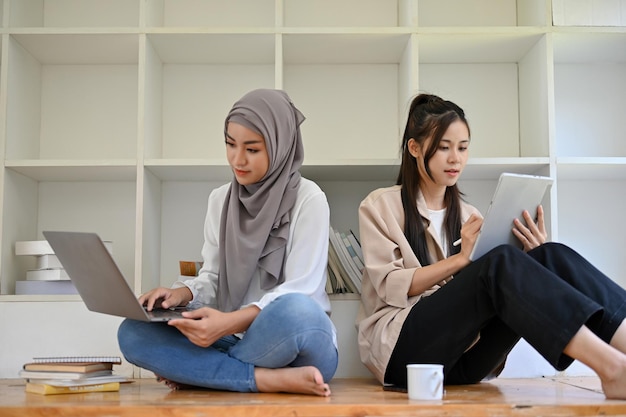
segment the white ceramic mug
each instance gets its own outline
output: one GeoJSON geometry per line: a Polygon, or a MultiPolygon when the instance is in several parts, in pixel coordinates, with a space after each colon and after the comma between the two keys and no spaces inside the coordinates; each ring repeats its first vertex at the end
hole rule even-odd
{"type": "Polygon", "coordinates": [[[407,364],[407,378],[408,398],[414,400],[441,400],[443,397],[443,365],[437,364],[407,364]]]}

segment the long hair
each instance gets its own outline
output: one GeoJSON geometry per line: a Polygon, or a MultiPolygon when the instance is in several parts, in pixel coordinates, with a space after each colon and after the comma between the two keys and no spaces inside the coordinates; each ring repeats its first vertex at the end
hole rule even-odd
{"type": "MultiPolygon", "coordinates": [[[[427,139],[431,138],[428,148],[423,150],[424,165],[427,174],[432,180],[432,175],[429,168],[429,161],[438,150],[442,137],[452,123],[458,120],[462,121],[467,127],[469,133],[469,125],[461,108],[452,102],[444,100],[437,96],[429,94],[420,94],[414,98],[411,104],[402,142],[402,159],[399,173],[396,184],[401,186],[401,195],[405,217],[404,234],[422,266],[432,264],[425,237],[425,226],[424,219],[417,208],[417,198],[420,191],[419,187],[421,180],[416,159],[409,151],[408,141],[413,138],[422,148],[427,139]]],[[[453,247],[452,243],[460,237],[461,222],[460,209],[462,194],[456,184],[447,188],[445,193],[444,202],[447,209],[444,224],[444,231],[448,244],[448,253],[452,254],[460,252],[460,246],[453,247]]]]}

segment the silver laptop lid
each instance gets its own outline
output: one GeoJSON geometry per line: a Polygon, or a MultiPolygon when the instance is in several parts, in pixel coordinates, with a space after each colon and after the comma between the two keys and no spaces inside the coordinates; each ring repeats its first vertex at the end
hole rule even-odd
{"type": "Polygon", "coordinates": [[[139,303],[135,295],[99,236],[94,233],[54,231],[44,231],[43,234],[48,241],[62,265],[65,269],[80,295],[89,310],[97,312],[145,321],[149,320],[145,310],[139,303]]]}

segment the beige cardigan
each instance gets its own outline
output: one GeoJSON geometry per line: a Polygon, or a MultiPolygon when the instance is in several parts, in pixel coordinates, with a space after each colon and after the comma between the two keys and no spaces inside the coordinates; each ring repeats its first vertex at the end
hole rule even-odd
{"type": "MultiPolygon", "coordinates": [[[[409,297],[408,292],[414,271],[421,266],[404,234],[404,214],[401,199],[400,185],[374,190],[362,201],[359,208],[360,238],[364,255],[365,267],[362,278],[361,305],[357,316],[358,340],[361,360],[382,384],[385,371],[403,324],[412,307],[420,298],[431,294],[445,284],[444,280],[419,296],[409,297]]],[[[443,258],[443,252],[436,232],[428,219],[428,213],[424,199],[420,193],[417,203],[420,214],[428,220],[427,243],[432,259],[439,260],[443,258]]],[[[473,212],[480,215],[477,209],[467,203],[461,202],[461,219],[463,224],[473,212]]]]}

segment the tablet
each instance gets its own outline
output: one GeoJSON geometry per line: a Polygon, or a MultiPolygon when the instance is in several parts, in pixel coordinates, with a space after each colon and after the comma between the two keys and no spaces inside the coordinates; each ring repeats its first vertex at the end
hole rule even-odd
{"type": "Polygon", "coordinates": [[[488,209],[485,215],[476,243],[470,256],[470,260],[475,260],[497,246],[503,244],[510,244],[521,248],[521,243],[512,232],[514,218],[522,219],[522,211],[527,210],[534,219],[537,214],[537,208],[541,203],[546,193],[550,188],[553,182],[552,178],[548,177],[520,174],[502,173],[488,209]]]}

